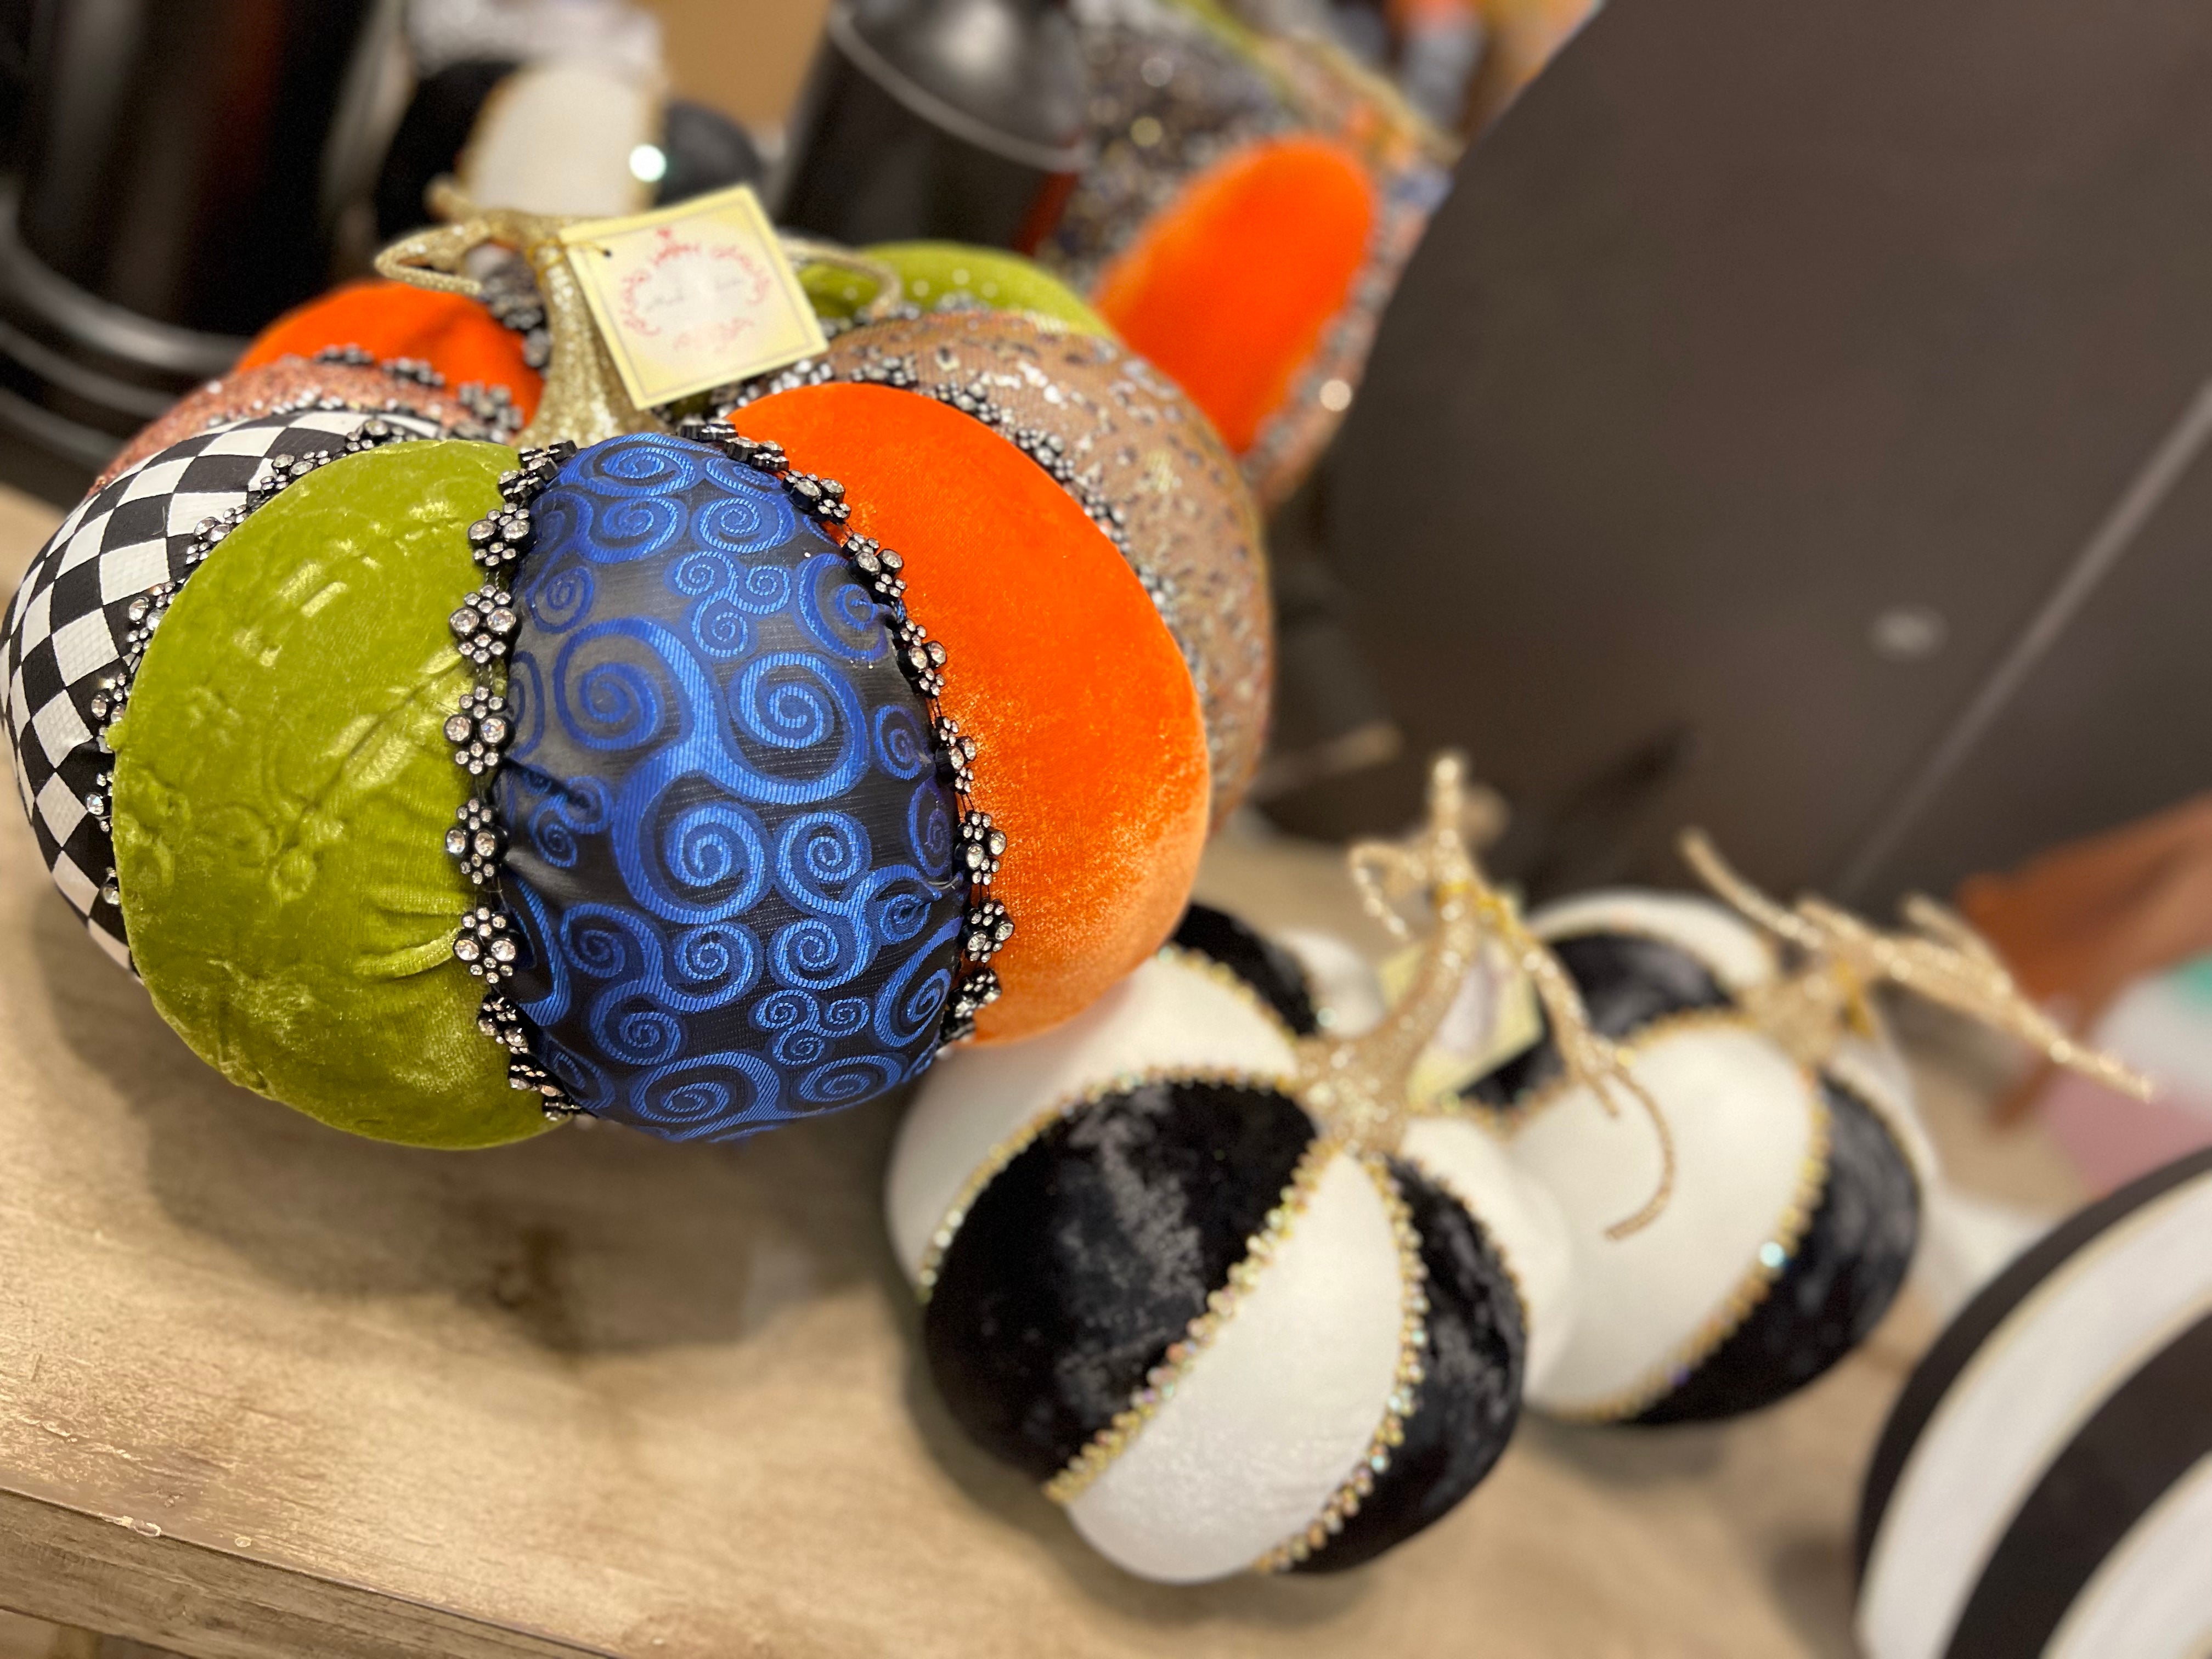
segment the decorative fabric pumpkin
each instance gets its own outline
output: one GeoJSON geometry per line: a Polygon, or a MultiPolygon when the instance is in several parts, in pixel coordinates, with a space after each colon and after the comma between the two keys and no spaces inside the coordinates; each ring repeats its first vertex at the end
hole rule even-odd
{"type": "Polygon", "coordinates": [[[187,395],[131,440],[102,471],[94,486],[94,490],[159,452],[198,432],[272,412],[341,408],[377,414],[412,416],[434,423],[445,436],[502,441],[520,429],[524,419],[504,388],[471,384],[449,389],[435,369],[405,361],[380,365],[357,348],[329,348],[310,359],[286,357],[231,373],[187,395]]]}
{"type": "Polygon", "coordinates": [[[1267,508],[1286,498],[1325,445],[1355,391],[1382,306],[1443,189],[1451,146],[1382,82],[1317,43],[1256,36],[1210,8],[1159,0],[1079,0],[1075,9],[1091,70],[1096,161],[1079,182],[1042,258],[1065,271],[1131,348],[1176,379],[1211,417],[1267,508]]]}
{"type": "Polygon", "coordinates": [[[2212,1373],[2212,1151],[2171,1164],[2080,1212],[2023,1254],[1964,1309],[1924,1357],[1895,1404],[1869,1468],[1857,1530],[1858,1635],[1869,1659],[2183,1659],[2202,1653],[2212,1624],[2212,1420],[2205,1381],[2212,1373]]]}
{"type": "Polygon", "coordinates": [[[1405,1119],[1407,1070],[1449,1000],[1478,938],[1469,865],[1458,835],[1457,772],[1440,770],[1431,830],[1406,860],[1436,899],[1440,920],[1413,988],[1374,1031],[1345,1041],[1320,1037],[1297,963],[1221,914],[1194,908],[1171,945],[1074,1022],[1040,1039],[948,1056],[924,1083],[892,1154],[886,1206],[896,1251],[926,1301],[922,1339],[931,1374],[957,1420],[984,1448],[1040,1480],[1089,1542],[1128,1571],[1170,1582],[1199,1582],[1243,1569],[1321,1571],[1357,1565],[1441,1516],[1483,1478],[1512,1432],[1530,1338],[1557,1345],[1568,1274],[1559,1217],[1471,1124],[1405,1119]]]}
{"type": "Polygon", "coordinates": [[[1181,649],[1202,706],[1212,781],[1212,821],[1218,828],[1241,799],[1263,747],[1271,685],[1272,626],[1261,534],[1250,495],[1202,416],[1170,381],[1107,337],[1070,332],[1039,318],[1009,312],[970,310],[877,322],[841,334],[824,355],[717,397],[720,406],[739,410],[776,391],[834,381],[875,384],[922,393],[990,425],[1057,480],[1130,563],[1181,649]]]}
{"type": "Polygon", "coordinates": [[[1954,921],[1923,908],[1919,936],[1884,936],[1815,899],[1783,911],[1732,875],[1698,837],[1685,850],[1741,915],[1700,898],[1638,891],[1595,892],[1536,912],[1529,927],[1575,983],[1592,1028],[1615,1045],[1671,1138],[1662,1144],[1608,1117],[1607,1103],[1565,1073],[1550,1036],[1468,1088],[1517,1167],[1557,1194],[1575,1239],[1581,1317],[1561,1362],[1529,1392],[1532,1404],[1567,1417],[1656,1424],[1727,1416],[1771,1404],[1818,1376],[1866,1337],[1888,1307],[1911,1265],[1935,1158],[1915,1116],[1909,1079],[1863,996],[1887,978],[2029,1035],[2074,1064],[2118,1070],[2074,1048],[2020,1000],[2001,967],[1954,921]],[[1670,1194],[1662,1212],[1629,1237],[1612,1224],[1656,1185],[1670,1194]],[[1786,970],[1776,941],[1796,957],[1786,970]]]}
{"type": "Polygon", "coordinates": [[[39,561],[13,614],[10,708],[26,801],[73,855],[58,878],[118,948],[127,937],[155,1004],[198,1052],[236,1080],[354,1132],[428,1146],[483,1146],[586,1110],[678,1139],[726,1139],[865,1097],[909,1078],[1000,997],[1002,948],[1013,1026],[1062,1018],[1171,927],[1202,833],[1207,773],[1194,694],[1174,646],[1128,568],[1069,499],[1006,441],[936,404],[866,387],[951,428],[866,435],[896,462],[884,486],[929,498],[866,519],[834,483],[714,422],[662,432],[611,381],[548,221],[495,214],[400,245],[386,266],[457,265],[478,240],[500,234],[536,256],[558,337],[540,417],[592,441],[525,449],[441,439],[429,422],[320,410],[220,427],[162,451],[94,497],[39,561]],[[52,769],[112,748],[112,773],[60,790],[95,795],[96,847],[27,756],[33,743],[52,769]],[[79,627],[55,627],[62,588],[101,596],[79,627]],[[917,532],[908,559],[861,531],[884,521],[917,532]],[[71,697],[69,684],[120,653],[112,684],[71,697]],[[217,515],[191,470],[223,457],[217,515]],[[1123,782],[1095,788],[1077,757],[1123,782]]]}

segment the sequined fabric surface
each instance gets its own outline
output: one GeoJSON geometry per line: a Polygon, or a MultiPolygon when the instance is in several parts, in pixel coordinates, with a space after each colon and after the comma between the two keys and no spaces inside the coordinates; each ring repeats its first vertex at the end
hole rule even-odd
{"type": "Polygon", "coordinates": [[[443,435],[499,440],[505,436],[485,419],[480,386],[459,390],[392,374],[382,367],[289,357],[233,373],[186,395],[131,439],[103,471],[93,488],[98,489],[149,456],[213,427],[272,413],[322,407],[417,416],[437,425],[443,435]]]}
{"type": "Polygon", "coordinates": [[[879,1094],[918,1070],[934,1051],[951,980],[966,884],[954,878],[955,800],[940,777],[923,703],[898,669],[883,614],[827,538],[795,512],[775,479],[683,440],[645,434],[603,442],[569,461],[538,504],[538,543],[514,595],[523,616],[507,684],[517,732],[495,797],[508,842],[506,887],[532,951],[514,977],[514,999],[539,1030],[538,1057],[584,1109],[675,1139],[726,1139],[879,1094]]]}
{"type": "Polygon", "coordinates": [[[1008,436],[1061,483],[1120,549],[1152,599],[1189,668],[1203,709],[1212,777],[1212,821],[1217,827],[1241,799],[1261,756],[1271,693],[1273,627],[1256,511],[1231,459],[1200,413],[1166,377],[1111,339],[1074,333],[1024,313],[975,310],[902,319],[848,331],[821,357],[718,396],[719,404],[737,407],[789,387],[833,381],[874,383],[914,390],[974,415],[1008,436]]]}

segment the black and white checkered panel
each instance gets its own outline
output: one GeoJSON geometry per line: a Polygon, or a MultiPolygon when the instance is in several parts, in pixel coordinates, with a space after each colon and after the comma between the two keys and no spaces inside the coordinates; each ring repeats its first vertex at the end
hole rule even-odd
{"type": "Polygon", "coordinates": [[[91,702],[99,683],[119,664],[131,602],[161,581],[182,580],[195,531],[203,521],[240,506],[264,459],[338,448],[360,424],[378,417],[420,438],[441,435],[434,422],[385,411],[310,409],[248,418],[184,439],[110,482],[75,508],[31,563],[10,607],[4,653],[4,711],[19,793],[57,887],[87,922],[93,939],[118,963],[130,967],[122,915],[100,896],[113,865],[112,839],[85,801],[106,793],[99,781],[112,763],[100,747],[91,702]]]}

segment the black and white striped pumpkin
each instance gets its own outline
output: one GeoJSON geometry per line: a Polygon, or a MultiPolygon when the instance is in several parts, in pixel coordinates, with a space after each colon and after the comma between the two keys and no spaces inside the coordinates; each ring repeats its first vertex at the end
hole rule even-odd
{"type": "Polygon", "coordinates": [[[2021,1255],[1965,1308],[1925,1356],[1895,1405],[1869,1468],[1858,1527],[1858,1634],[1871,1659],[2196,1659],[2212,1649],[2212,1151],[2182,1159],[2083,1209],[2021,1255]]]}
{"type": "Polygon", "coordinates": [[[1800,1062],[1747,1014],[1744,999],[1776,981],[1780,967],[1766,936],[1712,902],[1648,890],[1594,892],[1538,911],[1528,921],[1580,990],[1592,1030],[1612,1041],[1658,1108],[1672,1140],[1672,1191],[1647,1225],[1614,1236],[1666,1179],[1664,1144],[1632,1114],[1610,1115],[1597,1093],[1566,1075],[1549,1035],[1467,1088],[1464,1098],[1499,1136],[1514,1168],[1550,1189],[1566,1216],[1575,1260],[1577,1316],[1559,1359],[1529,1381],[1529,1402],[1557,1415],[1651,1424],[1723,1417],[1770,1404],[1820,1374],[1866,1336],[1890,1304],[1911,1263],[1931,1156],[1914,1117],[1908,1078],[1886,1038],[1845,1040],[1818,1072],[1800,1062]]]}
{"type": "Polygon", "coordinates": [[[1364,1150],[1330,1132],[1297,1080],[1302,1044],[1319,1040],[1297,963],[1223,914],[1194,908],[1170,945],[1077,1020],[1026,1042],[949,1054],[931,1071],[903,1127],[889,1173],[888,1214],[897,1255],[927,1301],[922,1332],[929,1369],[953,1415],[980,1445],[1039,1480],[1090,1543],[1127,1571],[1164,1582],[1201,1582],[1243,1569],[1324,1571],[1363,1563],[1439,1517],[1484,1478],[1512,1433],[1525,1373],[1567,1340],[1568,1259],[1557,1206],[1508,1165],[1484,1130],[1467,1120],[1416,1120],[1392,1151],[1364,1150]]]}

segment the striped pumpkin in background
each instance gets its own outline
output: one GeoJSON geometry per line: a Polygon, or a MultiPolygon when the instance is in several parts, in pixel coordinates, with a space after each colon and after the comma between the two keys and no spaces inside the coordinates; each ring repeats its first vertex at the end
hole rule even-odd
{"type": "Polygon", "coordinates": [[[1924,1358],[1895,1405],[1869,1468],[1857,1530],[1858,1633],[1869,1659],[2194,1659],[2212,1647],[2212,1150],[2179,1161],[2083,1209],[2022,1255],[1966,1307],[1924,1358]]]}

